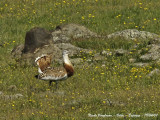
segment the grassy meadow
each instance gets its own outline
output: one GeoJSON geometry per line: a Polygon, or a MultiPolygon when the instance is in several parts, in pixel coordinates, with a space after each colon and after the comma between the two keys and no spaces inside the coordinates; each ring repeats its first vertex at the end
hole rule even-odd
{"type": "Polygon", "coordinates": [[[113,55],[106,56],[105,61],[91,62],[85,64],[87,60],[91,58],[94,53],[86,54],[81,53],[80,57],[84,60],[79,67],[75,65],[75,75],[65,81],[59,83],[59,89],[54,92],[54,85],[52,89],[48,87],[48,82],[38,80],[34,77],[37,73],[37,67],[33,66],[20,66],[11,56],[11,51],[15,45],[24,44],[25,34],[32,28],[37,26],[50,30],[54,29],[57,25],[71,23],[80,24],[99,34],[105,35],[126,29],[136,29],[160,34],[160,1],[158,0],[150,1],[152,0],[1,0],[0,3],[0,91],[2,91],[4,95],[13,95],[19,93],[23,95],[23,97],[18,99],[6,99],[0,95],[0,119],[13,120],[34,120],[73,119],[103,119],[103,117],[91,117],[88,115],[113,115],[112,118],[105,117],[105,119],[116,119],[114,120],[124,119],[123,117],[116,117],[117,114],[126,115],[125,119],[135,120],[159,120],[160,118],[160,75],[155,75],[151,77],[146,76],[156,68],[160,68],[160,64],[151,62],[151,64],[144,67],[138,67],[132,66],[128,59],[139,57],[139,50],[147,51],[145,47],[147,44],[148,40],[139,40],[139,39],[127,42],[125,40],[117,38],[106,40],[102,38],[72,41],[74,45],[85,48],[93,49],[97,52],[104,50],[109,52],[119,48],[121,48],[132,51],[129,55],[117,57],[113,55]],[[156,117],[144,117],[147,113],[159,115],[156,117]],[[138,115],[142,116],[138,118],[129,117],[129,114],[138,115]],[[138,49],[133,49],[131,46],[138,43],[139,45],[138,49]],[[10,85],[14,85],[17,87],[12,89],[11,90],[10,85]],[[107,100],[108,100],[114,104],[110,105],[107,100]]]}

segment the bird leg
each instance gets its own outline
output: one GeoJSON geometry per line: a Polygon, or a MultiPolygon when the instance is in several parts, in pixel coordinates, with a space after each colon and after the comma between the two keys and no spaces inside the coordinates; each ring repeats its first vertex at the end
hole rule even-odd
{"type": "MultiPolygon", "coordinates": [[[[49,86],[51,87],[53,81],[51,79],[49,82],[49,86]]],[[[58,88],[58,81],[55,81],[55,84],[57,90],[58,88]]]]}
{"type": "Polygon", "coordinates": [[[58,81],[55,82],[56,88],[57,90],[58,88],[58,81]]]}
{"type": "Polygon", "coordinates": [[[50,79],[49,84],[50,87],[52,83],[52,82],[50,79]]]}

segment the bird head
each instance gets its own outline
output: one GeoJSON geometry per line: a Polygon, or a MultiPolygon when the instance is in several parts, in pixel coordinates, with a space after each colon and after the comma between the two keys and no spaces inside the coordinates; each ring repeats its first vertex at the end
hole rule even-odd
{"type": "Polygon", "coordinates": [[[62,56],[63,55],[68,55],[69,53],[69,51],[67,50],[63,50],[62,56]]]}

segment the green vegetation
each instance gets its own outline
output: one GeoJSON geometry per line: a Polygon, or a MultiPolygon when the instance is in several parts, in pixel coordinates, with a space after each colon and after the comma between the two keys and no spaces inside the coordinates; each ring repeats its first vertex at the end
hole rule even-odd
{"type": "MultiPolygon", "coordinates": [[[[38,80],[34,77],[37,73],[37,67],[33,66],[21,66],[13,59],[11,57],[10,53],[14,46],[24,43],[25,35],[27,31],[36,26],[42,27],[49,30],[53,29],[60,24],[75,23],[83,25],[95,32],[106,35],[107,34],[126,29],[134,29],[143,30],[160,34],[160,1],[158,0],[151,1],[151,0],[98,0],[20,0],[1,0],[0,5],[0,63],[0,90],[6,95],[11,95],[19,93],[23,95],[22,98],[10,100],[5,98],[0,95],[0,119],[31,120],[37,120],[42,119],[46,120],[59,119],[91,119],[87,114],[115,115],[117,114],[128,115],[129,113],[134,114],[141,115],[141,118],[126,118],[129,119],[136,119],[143,120],[150,119],[149,117],[146,118],[142,116],[147,113],[156,114],[160,114],[160,80],[159,82],[160,76],[156,75],[152,77],[148,77],[147,74],[155,68],[160,68],[160,65],[154,63],[145,67],[135,67],[130,65],[128,59],[138,57],[138,50],[142,50],[142,55],[147,51],[145,48],[147,41],[145,40],[134,40],[126,43],[122,38],[109,39],[108,41],[104,39],[93,39],[72,41],[73,44],[80,47],[93,49],[99,52],[103,50],[110,51],[121,48],[131,51],[129,55],[117,57],[113,55],[108,56],[105,63],[95,62],[91,65],[83,64],[83,61],[80,67],[75,67],[76,72],[74,76],[65,81],[59,83],[59,90],[54,91],[54,87],[49,89],[48,82],[38,80]],[[9,89],[9,85],[16,85],[17,89],[13,90],[9,89]],[[110,106],[105,99],[107,99],[116,103],[110,106]],[[138,43],[139,47],[135,49],[130,46],[138,43]],[[123,103],[123,105],[117,104],[117,101],[123,103]]],[[[94,55],[93,53],[86,55],[81,54],[81,58],[85,61],[94,55]]],[[[160,117],[152,117],[151,119],[157,119],[160,117]]],[[[117,120],[121,118],[113,117],[117,120]]]]}

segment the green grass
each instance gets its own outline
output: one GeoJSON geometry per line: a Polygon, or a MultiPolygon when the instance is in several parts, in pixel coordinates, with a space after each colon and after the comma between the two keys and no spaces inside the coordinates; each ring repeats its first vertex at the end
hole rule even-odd
{"type": "MultiPolygon", "coordinates": [[[[33,66],[21,66],[11,57],[10,53],[14,46],[24,43],[25,35],[27,31],[36,26],[42,27],[49,30],[54,29],[57,25],[71,23],[81,24],[93,31],[104,35],[126,29],[135,29],[153,32],[160,35],[160,8],[159,10],[160,0],[142,0],[141,2],[137,0],[128,1],[122,0],[91,0],[65,0],[61,1],[57,0],[52,1],[50,0],[3,0],[0,4],[0,44],[3,46],[0,46],[0,90],[6,95],[11,95],[19,93],[23,95],[23,98],[10,100],[0,96],[0,119],[33,120],[37,120],[42,119],[46,120],[59,119],[100,119],[87,117],[90,114],[114,115],[119,114],[128,115],[129,113],[141,115],[141,118],[131,118],[127,117],[126,119],[137,119],[141,120],[152,119],[159,119],[159,117],[146,118],[142,116],[147,113],[160,114],[160,95],[160,81],[159,83],[160,76],[156,75],[152,77],[147,77],[147,74],[155,68],[160,68],[160,64],[154,63],[145,67],[136,67],[131,65],[128,60],[130,58],[138,58],[139,56],[139,50],[142,50],[141,55],[147,52],[146,47],[148,40],[135,40],[126,42],[123,38],[107,39],[94,39],[78,40],[72,41],[72,44],[80,47],[93,49],[97,52],[101,52],[103,50],[114,52],[115,49],[119,49],[123,48],[131,52],[127,55],[117,57],[113,55],[107,56],[105,62],[101,61],[85,64],[88,59],[92,59],[94,54],[85,54],[81,53],[80,57],[85,61],[79,66],[75,66],[75,75],[67,80],[59,83],[59,90],[54,91],[54,87],[49,89],[48,82],[38,80],[34,77],[37,73],[37,67],[33,66]],[[114,102],[122,102],[124,105],[115,104],[110,106],[104,99],[108,99],[114,102]],[[16,85],[17,89],[13,90],[8,89],[10,85],[16,85]],[[139,45],[135,50],[132,46],[138,43],[139,45]]],[[[119,120],[118,116],[112,119],[119,120]]]]}

